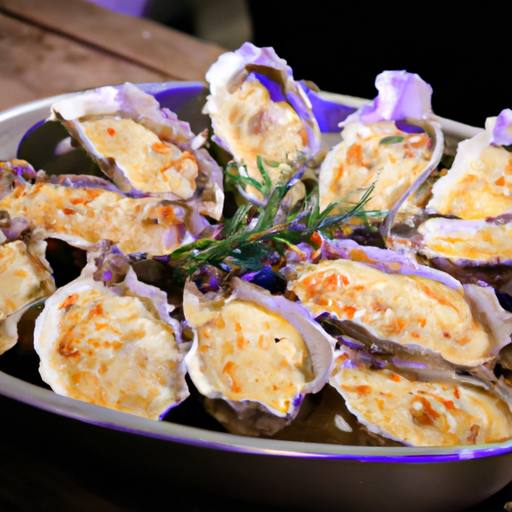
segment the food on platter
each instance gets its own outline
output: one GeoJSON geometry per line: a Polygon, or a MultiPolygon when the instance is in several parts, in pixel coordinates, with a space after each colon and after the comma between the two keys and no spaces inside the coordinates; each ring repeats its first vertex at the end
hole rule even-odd
{"type": "Polygon", "coordinates": [[[249,427],[267,434],[271,434],[291,422],[297,413],[305,393],[318,392],[327,382],[332,364],[332,352],[335,341],[317,325],[305,309],[281,296],[273,297],[265,290],[253,284],[235,278],[232,283],[232,293],[225,298],[220,294],[202,294],[192,282],[186,283],[184,295],[184,312],[187,323],[194,329],[194,343],[186,358],[189,375],[200,392],[208,398],[221,398],[227,401],[237,413],[242,424],[244,416],[251,415],[252,419],[249,427]]]}
{"type": "MultiPolygon", "coordinates": [[[[362,336],[387,342],[390,349],[394,343],[407,347],[409,351],[422,351],[433,352],[452,364],[468,367],[478,366],[495,357],[499,350],[511,342],[512,326],[512,315],[501,307],[493,291],[486,287],[470,284],[464,286],[439,271],[428,275],[428,271],[419,273],[409,266],[401,267],[398,258],[387,250],[373,249],[365,261],[354,261],[349,259],[324,260],[316,264],[295,265],[296,278],[290,281],[289,286],[301,303],[317,317],[324,314],[333,315],[340,324],[354,336],[362,336]],[[370,256],[381,262],[392,257],[394,265],[390,271],[383,264],[379,270],[372,262],[370,256]]],[[[349,246],[349,253],[365,254],[365,248],[349,246]]]]}
{"type": "Polygon", "coordinates": [[[511,314],[508,277],[510,216],[507,187],[510,114],[506,110],[476,138],[461,143],[451,169],[445,170],[443,132],[431,109],[431,87],[416,74],[390,70],[376,77],[377,98],[357,109],[324,101],[313,85],[295,80],[291,68],[270,48],[258,48],[246,42],[239,50],[222,55],[206,75],[211,91],[202,110],[210,116],[213,130],[194,135],[187,123],[133,83],[73,95],[54,104],[48,120],[61,122],[70,136],[58,144],[57,152],[82,151],[95,162],[105,177],[78,167],[73,174],[53,175],[18,159],[0,165],[1,250],[17,255],[9,268],[20,296],[19,304],[0,303],[0,321],[11,319],[9,341],[0,352],[15,347],[17,319],[36,301],[46,301],[33,335],[43,380],[58,394],[157,420],[173,414],[194,400],[229,433],[294,439],[302,425],[333,442],[385,445],[442,446],[496,442],[512,437],[511,314]],[[85,251],[87,263],[79,276],[55,287],[44,249],[58,243],[85,251]],[[473,213],[477,199],[473,180],[493,210],[470,218],[461,211],[461,198],[469,189],[473,213]],[[341,143],[324,149],[338,123],[341,143]],[[228,152],[228,164],[215,143],[228,152]],[[337,124],[325,120],[334,112],[337,124]]]}
{"type": "Polygon", "coordinates": [[[210,115],[216,142],[233,155],[234,161],[245,167],[248,176],[257,180],[262,179],[256,163],[260,157],[277,164],[269,168],[269,177],[273,186],[288,181],[302,171],[320,147],[320,130],[304,88],[294,80],[291,68],[270,48],[258,48],[247,42],[238,51],[225,53],[211,67],[205,76],[210,86],[210,93],[203,112],[210,115]]]}
{"type": "Polygon", "coordinates": [[[343,199],[357,203],[372,183],[377,182],[374,195],[364,208],[388,211],[412,184],[417,176],[426,168],[431,159],[431,140],[426,133],[408,133],[399,129],[394,122],[380,122],[369,125],[354,122],[346,125],[343,131],[343,141],[331,151],[323,162],[320,177],[321,206],[325,209],[331,202],[343,199]]]}
{"type": "Polygon", "coordinates": [[[444,216],[451,215],[463,220],[473,220],[484,219],[488,217],[497,217],[510,211],[512,207],[512,198],[511,155],[506,146],[512,144],[512,135],[508,132],[512,124],[512,111],[506,109],[497,117],[487,119],[485,130],[474,137],[460,143],[452,165],[449,171],[435,183],[432,189],[432,197],[427,206],[429,212],[444,216]]]}
{"type": "Polygon", "coordinates": [[[470,139],[460,142],[451,168],[435,182],[431,190],[431,197],[424,210],[426,217],[418,219],[413,230],[403,233],[395,232],[388,238],[388,245],[402,251],[411,250],[430,260],[432,264],[449,272],[464,282],[474,282],[483,281],[506,293],[510,288],[510,227],[511,193],[510,172],[512,159],[509,151],[512,138],[509,131],[512,125],[511,110],[505,109],[497,117],[487,118],[485,130],[470,139]]]}
{"type": "Polygon", "coordinates": [[[180,331],[179,324],[169,317],[170,307],[164,292],[139,281],[124,255],[114,248],[99,254],[90,253],[89,260],[80,277],[57,290],[47,301],[43,313],[37,318],[34,336],[34,347],[40,358],[40,372],[42,377],[58,394],[150,418],[158,419],[188,396],[183,356],[176,341],[180,331]]]}
{"type": "Polygon", "coordinates": [[[46,244],[37,233],[31,234],[26,233],[27,224],[20,218],[12,219],[5,217],[1,220],[3,225],[0,229],[0,237],[4,239],[0,244],[0,354],[13,347],[17,340],[17,325],[24,311],[34,303],[51,295],[55,290],[55,286],[48,262],[45,257],[46,244]],[[20,236],[25,232],[24,237],[20,236]]]}
{"type": "Polygon", "coordinates": [[[347,353],[338,354],[331,379],[331,383],[345,399],[348,408],[369,431],[414,446],[446,446],[466,444],[477,444],[504,441],[512,436],[511,412],[506,403],[493,394],[474,384],[462,383],[451,383],[441,380],[421,381],[408,378],[386,369],[372,369],[362,364],[353,363],[347,353]]]}
{"type": "MultiPolygon", "coordinates": [[[[319,185],[322,210],[334,201],[346,200],[357,203],[373,183],[375,187],[371,200],[365,204],[365,208],[387,211],[391,209],[413,185],[416,190],[438,165],[442,153],[433,150],[433,145],[443,145],[442,135],[437,141],[425,130],[431,111],[430,99],[433,90],[416,74],[386,71],[377,77],[376,83],[379,93],[372,106],[366,105],[343,121],[342,141],[329,152],[322,164],[319,177],[319,185]]],[[[420,207],[425,205],[418,198],[420,207]]]]}
{"type": "Polygon", "coordinates": [[[45,238],[56,238],[82,249],[95,248],[104,238],[116,243],[124,253],[146,252],[150,255],[160,255],[165,254],[180,246],[183,241],[204,229],[206,221],[188,206],[151,197],[129,197],[103,178],[76,175],[52,177],[39,173],[33,183],[26,181],[22,184],[17,184],[10,194],[4,196],[0,201],[0,209],[12,217],[26,218],[31,229],[38,228],[45,238]]]}
{"type": "Polygon", "coordinates": [[[50,119],[60,120],[74,138],[79,142],[89,155],[123,192],[136,196],[148,195],[173,200],[184,200],[195,205],[197,210],[217,220],[221,218],[223,201],[222,172],[219,166],[202,146],[207,139],[203,133],[196,137],[191,131],[188,123],[179,120],[176,115],[168,109],[160,109],[157,100],[150,94],[144,92],[132,84],[127,83],[120,88],[106,87],[86,92],[75,98],[61,100],[53,105],[50,119]]]}

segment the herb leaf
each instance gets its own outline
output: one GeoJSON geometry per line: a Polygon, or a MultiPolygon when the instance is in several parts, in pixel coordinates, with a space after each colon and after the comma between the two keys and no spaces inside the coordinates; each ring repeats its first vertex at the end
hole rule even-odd
{"type": "MultiPolygon", "coordinates": [[[[364,211],[364,207],[370,199],[374,189],[373,185],[367,189],[358,203],[347,208],[342,207],[343,202],[332,203],[320,212],[320,200],[318,188],[311,192],[303,201],[299,209],[293,212],[286,212],[285,196],[292,185],[276,185],[271,193],[265,206],[246,204],[240,206],[231,219],[226,221],[218,237],[201,239],[175,250],[170,256],[170,264],[175,267],[174,274],[177,283],[183,282],[203,265],[212,265],[222,270],[232,270],[237,267],[245,271],[258,271],[289,250],[303,256],[298,244],[307,243],[316,249],[318,245],[312,238],[313,234],[318,231],[330,237],[330,228],[339,227],[355,216],[365,219],[370,216],[382,215],[383,212],[364,211]]],[[[266,178],[262,160],[258,158],[258,166],[262,175],[263,184],[257,182],[261,190],[266,190],[271,182],[266,178]]],[[[228,177],[232,168],[228,167],[225,172],[228,177]]]]}
{"type": "Polygon", "coordinates": [[[393,135],[382,138],[379,143],[384,145],[400,143],[404,140],[404,136],[398,135],[393,135]]]}

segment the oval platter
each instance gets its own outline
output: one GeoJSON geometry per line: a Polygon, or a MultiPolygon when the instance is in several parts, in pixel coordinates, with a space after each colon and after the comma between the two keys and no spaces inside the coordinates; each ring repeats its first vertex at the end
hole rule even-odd
{"type": "MultiPolygon", "coordinates": [[[[0,394],[21,404],[24,422],[36,417],[36,411],[45,413],[32,428],[37,439],[57,449],[70,445],[78,456],[86,453],[97,460],[98,464],[127,469],[134,479],[140,474],[172,487],[181,486],[245,501],[296,510],[380,510],[451,511],[463,509],[485,500],[512,480],[512,440],[501,443],[443,448],[387,447],[366,447],[284,441],[238,436],[219,431],[168,421],[159,422],[92,405],[57,395],[42,384],[32,383],[10,368],[12,358],[4,354],[0,360],[0,394]]],[[[59,96],[19,106],[0,114],[0,158],[4,160],[15,157],[20,145],[20,156],[26,158],[26,154],[43,155],[44,148],[34,147],[26,131],[48,116],[50,106],[59,96]]],[[[166,96],[158,98],[163,105],[173,109],[197,131],[207,122],[200,112],[206,91],[200,83],[165,84],[166,96]]],[[[480,129],[438,118],[444,128],[448,144],[456,145],[457,141],[474,135],[480,129]]],[[[359,106],[363,100],[326,93],[327,98],[352,106],[359,106]]]]}

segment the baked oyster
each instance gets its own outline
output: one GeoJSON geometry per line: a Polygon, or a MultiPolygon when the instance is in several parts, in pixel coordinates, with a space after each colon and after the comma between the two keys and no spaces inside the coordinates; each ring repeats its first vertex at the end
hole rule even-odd
{"type": "Polygon", "coordinates": [[[101,178],[84,175],[47,176],[42,172],[34,173],[33,179],[20,181],[20,176],[12,177],[11,169],[2,167],[3,181],[11,184],[11,188],[5,187],[8,193],[0,200],[0,210],[6,211],[11,218],[20,217],[27,219],[30,229],[38,229],[43,238],[57,238],[81,249],[98,248],[101,240],[108,240],[118,245],[119,249],[125,253],[145,253],[150,256],[166,254],[197,236],[209,223],[187,204],[150,197],[128,197],[112,184],[101,178]]]}
{"type": "Polygon", "coordinates": [[[485,130],[474,137],[460,142],[452,165],[445,175],[439,178],[432,189],[432,197],[427,205],[427,211],[431,214],[446,216],[452,216],[465,220],[475,220],[500,216],[512,210],[512,156],[507,148],[512,142],[512,136],[509,132],[512,122],[512,113],[511,109],[506,109],[497,117],[491,117],[486,120],[485,130]]]}
{"type": "Polygon", "coordinates": [[[201,394],[210,399],[222,399],[223,405],[210,404],[209,410],[232,432],[256,435],[271,435],[290,422],[295,417],[305,394],[318,392],[328,380],[332,362],[333,339],[315,323],[306,309],[289,301],[281,296],[273,296],[263,288],[234,277],[229,297],[213,291],[203,295],[191,280],[185,286],[183,307],[187,324],[194,330],[194,341],[186,357],[186,363],[190,377],[201,394]]]}
{"type": "Polygon", "coordinates": [[[11,219],[6,212],[0,210],[0,354],[13,347],[18,339],[17,325],[22,315],[28,307],[40,300],[49,296],[56,290],[50,266],[45,256],[46,243],[38,231],[31,233],[28,229],[28,221],[24,218],[19,217],[11,219]]]}
{"type": "Polygon", "coordinates": [[[173,308],[167,304],[167,295],[157,288],[143,283],[138,280],[126,257],[115,248],[108,250],[104,246],[100,252],[89,255],[89,260],[80,277],[59,289],[46,302],[44,310],[37,319],[34,335],[34,347],[40,359],[40,373],[42,378],[58,394],[95,404],[153,419],[159,419],[171,408],[183,401],[189,394],[185,378],[186,371],[179,344],[181,326],[168,315],[173,308]]]}
{"type": "Polygon", "coordinates": [[[463,382],[449,379],[419,380],[410,376],[405,376],[386,368],[373,368],[345,350],[341,350],[336,353],[335,363],[330,382],[345,399],[347,407],[370,432],[413,446],[439,446],[470,445],[503,441],[512,437],[512,414],[506,403],[493,393],[483,388],[479,381],[467,379],[463,382]]]}
{"type": "Polygon", "coordinates": [[[293,265],[293,276],[289,283],[289,288],[298,298],[301,304],[308,308],[316,317],[326,313],[340,323],[345,333],[357,339],[367,340],[392,350],[395,343],[417,354],[434,354],[453,365],[468,368],[476,367],[495,358],[501,349],[511,342],[512,324],[512,314],[502,308],[492,288],[473,284],[462,285],[448,274],[417,264],[390,250],[359,246],[351,240],[326,243],[331,257],[316,264],[306,263],[293,265]]]}
{"type": "MultiPolygon", "coordinates": [[[[258,157],[271,164],[265,167],[273,186],[287,182],[301,172],[320,148],[320,131],[312,110],[312,105],[302,85],[293,79],[292,71],[285,61],[277,56],[273,48],[259,48],[250,43],[245,43],[239,50],[222,54],[205,75],[210,85],[210,94],[203,111],[211,116],[215,141],[232,155],[235,161],[240,164],[239,171],[258,181],[262,179],[257,163],[258,157]]],[[[249,194],[261,200],[255,189],[249,194]]]]}
{"type": "Polygon", "coordinates": [[[224,199],[221,168],[202,146],[206,142],[207,132],[196,136],[191,132],[189,124],[178,119],[176,114],[167,109],[161,109],[157,100],[150,94],[144,92],[133,84],[127,83],[118,88],[103,87],[57,102],[53,105],[50,120],[59,120],[104,172],[111,178],[120,190],[132,196],[154,196],[162,199],[186,201],[200,212],[217,220],[221,218],[224,199]]]}
{"type": "Polygon", "coordinates": [[[333,202],[358,203],[371,186],[373,187],[372,196],[363,207],[367,210],[375,210],[385,213],[390,212],[390,222],[397,211],[415,211],[425,205],[428,195],[417,190],[435,170],[443,153],[444,144],[442,130],[431,118],[431,87],[417,75],[401,71],[387,71],[377,76],[376,85],[379,92],[372,105],[364,105],[356,112],[350,115],[340,124],[343,128],[341,135],[343,140],[328,153],[320,168],[319,185],[322,210],[333,202]]]}
{"type": "Polygon", "coordinates": [[[432,196],[426,207],[426,215],[411,222],[396,226],[387,241],[387,245],[401,251],[417,253],[436,266],[450,273],[464,282],[485,282],[504,292],[509,292],[511,276],[510,263],[512,256],[510,245],[510,236],[512,232],[512,219],[510,212],[512,205],[512,184],[510,173],[512,160],[507,144],[512,143],[512,137],[509,133],[512,122],[511,110],[505,110],[496,118],[489,118],[486,123],[486,129],[474,137],[460,142],[452,165],[445,175],[439,178],[432,189],[432,196]]]}

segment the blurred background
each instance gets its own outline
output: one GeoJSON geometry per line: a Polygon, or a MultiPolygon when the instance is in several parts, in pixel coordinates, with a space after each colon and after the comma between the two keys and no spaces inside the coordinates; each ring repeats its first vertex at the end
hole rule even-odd
{"type": "Polygon", "coordinates": [[[507,25],[512,9],[512,3],[503,3],[499,9],[480,4],[438,2],[418,3],[407,1],[380,2],[376,8],[365,2],[323,1],[300,3],[289,0],[0,0],[0,109],[55,94],[126,81],[204,80],[204,73],[223,51],[236,49],[247,40],[259,46],[273,46],[280,57],[286,59],[294,71],[295,78],[312,80],[323,90],[372,99],[376,94],[374,83],[376,75],[384,70],[402,69],[417,73],[433,87],[433,109],[437,115],[482,127],[486,117],[497,115],[503,108],[512,107],[512,91],[508,61],[509,35],[507,25]]]}
{"type": "MultiPolygon", "coordinates": [[[[489,5],[452,2],[458,9],[449,11],[447,5],[395,0],[371,9],[368,2],[318,1],[305,3],[283,0],[0,0],[0,111],[41,98],[102,85],[130,82],[158,82],[170,80],[203,80],[206,71],[219,55],[248,41],[260,46],[272,46],[293,68],[295,78],[312,80],[323,90],[372,99],[376,95],[375,76],[384,70],[403,69],[417,73],[433,87],[433,109],[438,115],[482,127],[486,117],[497,115],[503,108],[512,107],[512,89],[510,85],[508,59],[509,39],[508,22],[512,4],[505,4],[498,10],[489,5]]],[[[78,435],[72,444],[62,442],[61,431],[53,429],[44,410],[34,417],[31,407],[0,396],[0,409],[8,420],[0,424],[0,511],[50,510],[54,512],[80,511],[111,512],[164,510],[164,506],[186,512],[238,510],[245,512],[270,512],[256,505],[228,503],[223,499],[179,489],[162,488],[110,471],[108,466],[91,469],[78,456],[81,440],[78,435]]],[[[512,485],[472,511],[501,511],[512,495],[512,485]]],[[[7,148],[14,156],[18,141],[8,132],[0,134],[0,151],[7,148]]],[[[21,118],[19,128],[22,134],[27,127],[21,118]]]]}
{"type": "Polygon", "coordinates": [[[311,80],[324,90],[368,98],[376,96],[374,81],[377,74],[386,69],[403,69],[417,73],[433,87],[433,109],[439,115],[481,127],[486,117],[496,115],[504,108],[512,107],[512,87],[507,59],[510,44],[506,24],[512,5],[498,9],[480,4],[457,3],[450,6],[442,2],[417,3],[401,1],[382,3],[376,8],[365,2],[340,2],[319,0],[300,5],[290,0],[89,0],[128,14],[147,17],[233,51],[245,41],[251,41],[258,46],[273,46],[281,57],[287,60],[297,78],[311,80]]]}

